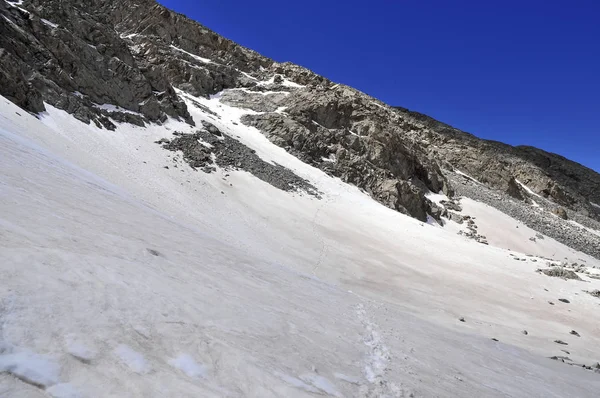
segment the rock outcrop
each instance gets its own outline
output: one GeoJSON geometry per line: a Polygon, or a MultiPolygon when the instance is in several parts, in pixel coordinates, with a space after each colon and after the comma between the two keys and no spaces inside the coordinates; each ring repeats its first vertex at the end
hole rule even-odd
{"type": "Polygon", "coordinates": [[[567,208],[576,211],[600,221],[600,208],[593,205],[600,203],[600,174],[584,166],[558,155],[528,146],[511,146],[500,142],[481,139],[473,135],[459,130],[420,113],[410,111],[406,108],[396,107],[397,112],[412,123],[418,126],[420,138],[430,142],[429,154],[443,162],[446,168],[450,170],[457,169],[492,187],[508,193],[517,198],[521,196],[526,201],[528,197],[521,187],[515,185],[516,180],[525,185],[536,194],[567,208]]]}

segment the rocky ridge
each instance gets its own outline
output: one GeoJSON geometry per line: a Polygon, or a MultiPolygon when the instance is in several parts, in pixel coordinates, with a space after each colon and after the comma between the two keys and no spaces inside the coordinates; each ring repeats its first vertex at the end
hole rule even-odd
{"type": "Polygon", "coordinates": [[[586,216],[600,220],[600,209],[597,205],[600,201],[600,174],[588,168],[561,156],[529,146],[513,146],[495,141],[482,139],[436,120],[426,115],[400,107],[395,107],[398,113],[421,127],[421,138],[425,140],[430,154],[444,162],[444,166],[449,170],[458,169],[490,187],[503,191],[518,199],[526,200],[527,195],[522,196],[517,192],[523,189],[514,182],[521,183],[536,194],[552,201],[558,205],[574,210],[586,216]]]}
{"type": "MultiPolygon", "coordinates": [[[[199,24],[150,0],[109,1],[57,0],[25,0],[20,2],[0,0],[0,93],[31,113],[43,112],[47,103],[71,113],[79,120],[110,129],[123,122],[140,125],[163,122],[168,118],[177,118],[193,124],[185,103],[178,94],[179,90],[197,97],[206,97],[220,93],[222,103],[250,110],[241,120],[247,125],[256,127],[272,141],[306,162],[363,189],[384,205],[424,221],[430,216],[438,220],[443,216],[452,217],[452,206],[430,202],[424,195],[442,192],[451,198],[456,188],[459,194],[476,198],[481,193],[465,187],[464,181],[456,179],[455,169],[467,173],[503,198],[486,202],[504,210],[508,202],[504,195],[521,203],[528,209],[542,201],[549,212],[557,211],[589,228],[598,228],[600,195],[600,175],[562,157],[529,147],[513,147],[500,143],[483,140],[421,114],[402,108],[393,108],[357,90],[331,81],[297,65],[275,62],[220,36],[199,24]]],[[[552,218],[542,224],[524,210],[506,210],[511,215],[529,223],[542,232],[557,237],[543,225],[567,225],[552,218]]],[[[561,239],[598,257],[596,241],[585,231],[585,238],[561,239]]]]}

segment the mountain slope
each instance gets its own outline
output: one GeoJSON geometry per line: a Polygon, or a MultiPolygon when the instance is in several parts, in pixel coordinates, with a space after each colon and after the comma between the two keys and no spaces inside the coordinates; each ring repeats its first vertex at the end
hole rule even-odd
{"type": "Polygon", "coordinates": [[[485,142],[443,125],[439,133],[432,121],[407,111],[396,111],[358,91],[339,85],[296,65],[277,63],[221,37],[195,22],[150,0],[110,1],[50,1],[26,0],[18,7],[7,1],[0,5],[0,12],[5,20],[0,45],[4,50],[0,60],[5,65],[1,93],[30,111],[37,112],[43,109],[43,100],[74,115],[80,120],[113,129],[115,120],[141,125],[175,116],[191,123],[188,110],[175,91],[179,89],[195,96],[207,96],[232,88],[241,89],[229,100],[263,113],[243,119],[244,123],[258,127],[274,142],[306,161],[365,190],[383,204],[424,221],[429,214],[438,220],[445,211],[424,198],[428,191],[452,194],[452,190],[438,164],[458,167],[503,191],[514,177],[559,204],[597,218],[599,209],[591,204],[600,202],[600,175],[575,164],[540,152],[485,142]],[[283,77],[292,84],[278,84],[283,77]]]}
{"type": "Polygon", "coordinates": [[[0,94],[0,150],[0,392],[0,397],[91,396],[125,397],[204,396],[258,397],[563,396],[595,397],[600,386],[596,364],[600,359],[600,340],[595,313],[600,301],[600,226],[580,209],[584,192],[562,218],[554,214],[558,199],[537,194],[517,171],[544,172],[528,160],[509,161],[515,149],[495,150],[495,145],[389,106],[351,88],[331,82],[297,65],[277,63],[223,38],[200,25],[151,1],[0,0],[0,94]],[[511,164],[495,179],[485,175],[478,162],[511,164]],[[467,156],[478,146],[482,147],[479,157],[467,156]]]}
{"type": "Polygon", "coordinates": [[[454,128],[427,116],[401,107],[395,107],[401,114],[418,122],[428,129],[427,139],[431,141],[432,155],[465,172],[483,182],[504,191],[508,190],[511,179],[517,179],[526,185],[536,193],[550,199],[559,205],[582,212],[587,216],[599,219],[598,207],[592,204],[600,202],[600,174],[586,167],[556,154],[549,153],[540,149],[528,146],[512,146],[495,141],[484,140],[454,128]]]}
{"type": "MultiPolygon", "coordinates": [[[[164,150],[152,141],[194,129],[174,120],[163,126],[143,128],[122,124],[113,132],[85,125],[50,105],[40,121],[0,98],[0,160],[3,173],[1,266],[2,334],[0,392],[11,397],[45,396],[43,390],[73,389],[85,396],[347,396],[366,397],[439,396],[595,396],[600,380],[591,372],[545,358],[562,354],[556,339],[567,341],[573,362],[591,365],[598,354],[596,323],[589,315],[599,300],[581,291],[600,287],[600,281],[568,282],[535,273],[540,257],[514,262],[510,252],[471,241],[434,225],[425,225],[379,205],[359,191],[301,162],[267,141],[259,132],[241,125],[233,107],[220,109],[218,99],[203,104],[219,113],[218,126],[225,134],[237,135],[261,155],[308,179],[322,194],[322,198],[285,192],[243,171],[221,169],[209,174],[192,170],[180,156],[164,150]],[[546,303],[561,296],[572,302],[556,307],[546,303]],[[575,328],[582,337],[568,335],[575,328]]],[[[548,238],[541,246],[523,239],[519,245],[598,266],[597,262],[548,238]]],[[[481,228],[498,224],[500,215],[485,206],[476,212],[481,228]]],[[[491,229],[489,238],[497,245],[512,245],[491,229]]],[[[199,110],[191,113],[197,123],[215,116],[199,110]]],[[[475,211],[481,205],[464,203],[465,211],[475,211]]]]}

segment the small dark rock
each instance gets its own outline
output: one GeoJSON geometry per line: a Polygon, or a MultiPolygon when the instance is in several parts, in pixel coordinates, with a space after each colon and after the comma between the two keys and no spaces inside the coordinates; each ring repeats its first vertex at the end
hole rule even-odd
{"type": "Polygon", "coordinates": [[[221,131],[215,126],[211,123],[206,121],[202,121],[202,125],[204,126],[207,131],[216,136],[220,137],[223,135],[221,131]]]}
{"type": "Polygon", "coordinates": [[[593,291],[586,291],[586,292],[594,297],[599,298],[600,298],[600,290],[595,290],[593,291]]]}
{"type": "Polygon", "coordinates": [[[568,345],[569,344],[561,340],[555,340],[554,342],[558,344],[564,345],[568,345]]]}
{"type": "Polygon", "coordinates": [[[580,335],[577,331],[573,330],[570,332],[570,334],[575,336],[580,337],[580,335]]]}
{"type": "Polygon", "coordinates": [[[460,320],[458,321],[462,322],[466,322],[464,317],[462,317],[458,319],[460,320]]]}
{"type": "Polygon", "coordinates": [[[147,250],[151,255],[156,256],[160,256],[160,252],[157,252],[159,251],[153,249],[147,248],[147,250]]]}
{"type": "Polygon", "coordinates": [[[557,208],[552,211],[555,215],[556,215],[562,219],[567,220],[568,218],[566,210],[563,208],[557,208]]]}
{"type": "Polygon", "coordinates": [[[570,301],[568,299],[560,298],[557,300],[560,301],[564,303],[570,303],[570,301]]]}
{"type": "Polygon", "coordinates": [[[527,335],[528,335],[528,331],[527,330],[523,330],[522,333],[522,334],[527,335]]]}

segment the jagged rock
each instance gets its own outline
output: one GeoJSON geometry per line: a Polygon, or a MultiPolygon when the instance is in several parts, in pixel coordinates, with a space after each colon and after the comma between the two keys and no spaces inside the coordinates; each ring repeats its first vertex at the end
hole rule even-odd
{"type": "Polygon", "coordinates": [[[566,210],[563,208],[557,208],[553,210],[554,215],[555,214],[562,219],[567,220],[568,218],[568,216],[566,210]]]}
{"type": "Polygon", "coordinates": [[[441,214],[424,195],[430,191],[452,193],[438,166],[419,153],[409,149],[403,144],[400,133],[390,124],[383,128],[384,117],[375,125],[376,116],[365,115],[367,97],[348,90],[341,99],[333,94],[322,93],[308,89],[291,94],[278,105],[286,106],[286,115],[277,113],[246,115],[241,119],[243,123],[256,127],[275,143],[286,148],[301,159],[365,190],[384,205],[424,221],[430,215],[439,220],[441,214]],[[329,158],[332,154],[336,162],[323,162],[322,158],[329,158]]]}
{"type": "Polygon", "coordinates": [[[600,290],[594,290],[592,291],[586,291],[586,292],[594,297],[599,298],[600,298],[600,290]]]}
{"type": "Polygon", "coordinates": [[[527,197],[527,194],[525,193],[523,188],[519,185],[514,177],[510,177],[509,182],[508,180],[506,192],[512,197],[521,201],[525,201],[527,197]]]}
{"type": "Polygon", "coordinates": [[[555,340],[554,342],[561,345],[567,345],[569,344],[561,340],[555,340]]]}
{"type": "Polygon", "coordinates": [[[548,276],[561,278],[564,279],[582,280],[576,273],[563,267],[556,266],[548,269],[538,269],[537,271],[542,273],[548,276]]]}
{"type": "Polygon", "coordinates": [[[221,131],[215,126],[211,123],[206,121],[202,121],[202,124],[204,128],[206,128],[207,131],[216,136],[220,137],[223,135],[221,131]]]}
{"type": "Polygon", "coordinates": [[[199,130],[194,134],[177,134],[174,139],[165,143],[162,139],[156,143],[162,143],[164,148],[173,151],[181,151],[186,162],[193,168],[209,173],[216,171],[214,164],[226,169],[230,168],[241,169],[278,188],[287,191],[300,191],[305,192],[316,197],[320,197],[319,192],[307,181],[280,165],[268,163],[259,157],[256,152],[237,141],[225,135],[219,135],[215,132],[220,133],[219,129],[210,123],[204,122],[206,131],[199,130]]]}
{"type": "Polygon", "coordinates": [[[458,212],[462,212],[462,208],[459,203],[456,202],[452,200],[448,201],[444,200],[440,201],[440,202],[446,209],[451,210],[458,212]]]}
{"type": "Polygon", "coordinates": [[[456,213],[452,212],[448,212],[449,219],[459,224],[463,224],[463,217],[460,215],[456,213]]]}
{"type": "Polygon", "coordinates": [[[590,203],[600,203],[600,175],[592,170],[556,154],[549,153],[539,149],[527,146],[512,146],[495,141],[483,140],[425,115],[397,106],[396,111],[405,121],[414,125],[414,140],[426,140],[431,144],[427,148],[431,156],[438,158],[450,170],[458,170],[469,175],[468,180],[478,181],[491,187],[510,194],[520,200],[531,196],[516,184],[516,178],[534,192],[553,201],[560,206],[586,213],[600,221],[600,211],[590,203]]]}

